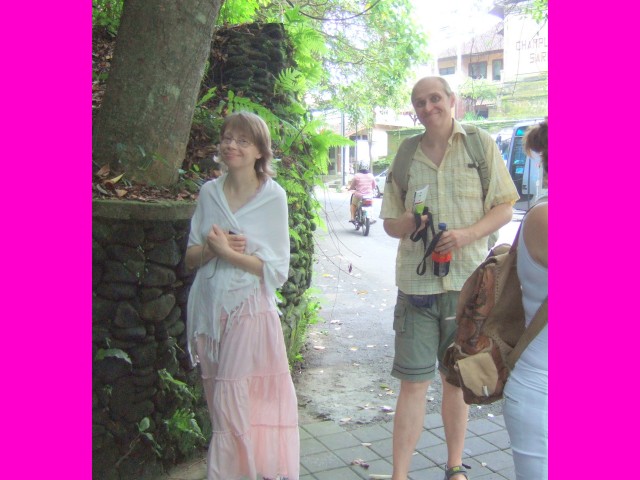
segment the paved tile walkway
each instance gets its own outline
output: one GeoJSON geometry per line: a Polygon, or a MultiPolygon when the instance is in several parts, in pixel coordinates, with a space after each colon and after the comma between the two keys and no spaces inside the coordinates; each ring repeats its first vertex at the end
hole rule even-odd
{"type": "MultiPolygon", "coordinates": [[[[301,480],[350,480],[390,478],[392,467],[392,423],[367,425],[353,429],[328,421],[300,425],[301,455],[301,480]],[[352,464],[356,459],[369,466],[352,464]]],[[[491,417],[469,420],[465,448],[464,463],[470,466],[469,474],[472,480],[513,480],[515,477],[509,439],[502,416],[491,417]]],[[[442,421],[440,414],[427,414],[424,423],[424,430],[413,457],[410,475],[410,480],[443,480],[446,451],[442,421]]],[[[178,466],[159,480],[206,480],[206,461],[202,458],[178,466]]]]}

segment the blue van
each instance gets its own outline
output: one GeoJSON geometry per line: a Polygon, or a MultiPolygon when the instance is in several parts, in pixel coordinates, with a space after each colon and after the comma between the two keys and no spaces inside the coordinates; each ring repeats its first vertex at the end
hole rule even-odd
{"type": "Polygon", "coordinates": [[[542,119],[536,119],[520,122],[513,126],[513,131],[505,160],[507,168],[522,199],[536,199],[547,194],[547,187],[542,185],[543,178],[542,169],[540,162],[531,158],[524,153],[523,137],[528,127],[542,121],[542,119]]]}

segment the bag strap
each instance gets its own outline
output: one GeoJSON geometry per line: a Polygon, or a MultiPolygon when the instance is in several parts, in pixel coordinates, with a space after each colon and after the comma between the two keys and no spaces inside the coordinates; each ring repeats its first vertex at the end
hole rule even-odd
{"type": "Polygon", "coordinates": [[[475,168],[479,175],[481,182],[483,194],[483,204],[486,199],[488,192],[490,180],[490,176],[484,148],[478,134],[478,128],[473,125],[463,124],[462,126],[466,133],[463,137],[463,143],[466,151],[473,163],[468,165],[469,168],[475,168]]]}
{"type": "Polygon", "coordinates": [[[425,251],[422,261],[417,265],[416,272],[420,277],[426,273],[426,259],[430,256],[439,240],[442,235],[443,231],[439,231],[436,233],[432,219],[427,206],[422,213],[428,215],[428,219],[424,229],[419,232],[417,232],[421,224],[421,215],[416,213],[414,215],[416,230],[410,235],[410,239],[414,242],[422,240],[425,251]],[[428,243],[428,233],[429,227],[432,233],[432,239],[430,243],[428,243]]]}
{"type": "MultiPolygon", "coordinates": [[[[481,181],[483,195],[483,203],[486,198],[488,192],[490,179],[489,170],[483,145],[476,126],[467,124],[461,124],[467,135],[463,135],[463,144],[466,151],[473,163],[468,166],[477,170],[481,181]]],[[[401,195],[403,202],[406,197],[406,193],[408,189],[408,174],[413,157],[413,155],[419,144],[423,134],[419,134],[411,137],[402,142],[394,159],[392,166],[392,175],[401,190],[401,195]]]]}
{"type": "MultiPolygon", "coordinates": [[[[548,318],[547,313],[547,307],[548,295],[536,312],[531,322],[512,350],[507,357],[507,365],[510,370],[513,370],[515,364],[524,350],[535,337],[543,328],[547,323],[548,318]]],[[[526,216],[533,207],[533,205],[525,214],[522,219],[509,253],[516,252],[519,241],[519,236],[525,221],[526,216]]]]}
{"type": "MultiPolygon", "coordinates": [[[[488,193],[490,178],[488,166],[484,149],[476,126],[468,124],[461,124],[467,135],[463,135],[463,143],[466,151],[473,163],[467,166],[477,169],[481,182],[484,202],[488,193]]],[[[408,174],[413,157],[413,155],[419,144],[423,134],[418,134],[408,138],[402,142],[397,152],[392,165],[392,176],[400,188],[402,200],[404,201],[408,187],[408,174]]]]}
{"type": "Polygon", "coordinates": [[[417,134],[403,141],[398,149],[391,167],[391,174],[392,178],[400,188],[401,198],[403,202],[405,201],[408,188],[408,173],[413,160],[413,156],[419,144],[423,134],[417,134]]]}
{"type": "Polygon", "coordinates": [[[548,322],[548,295],[540,306],[531,322],[512,350],[507,357],[507,365],[510,370],[513,370],[515,364],[524,350],[530,343],[542,330],[548,322]]]}
{"type": "Polygon", "coordinates": [[[510,253],[513,253],[517,251],[518,242],[520,233],[523,225],[524,223],[524,215],[519,226],[513,242],[509,250],[510,253]]]}
{"type": "Polygon", "coordinates": [[[424,275],[426,271],[427,258],[429,258],[433,252],[444,231],[440,230],[434,234],[432,239],[427,248],[425,242],[425,252],[422,261],[418,265],[416,269],[416,273],[420,276],[424,275]]]}

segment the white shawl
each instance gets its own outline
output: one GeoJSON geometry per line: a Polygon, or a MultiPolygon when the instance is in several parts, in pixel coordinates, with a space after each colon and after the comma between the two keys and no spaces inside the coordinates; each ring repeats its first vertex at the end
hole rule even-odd
{"type": "MultiPolygon", "coordinates": [[[[269,177],[250,201],[232,214],[223,191],[227,173],[217,179],[205,183],[201,188],[195,212],[192,218],[188,246],[205,244],[207,235],[214,223],[224,230],[229,230],[246,235],[246,254],[255,255],[263,261],[263,283],[266,290],[275,299],[275,290],[284,284],[288,277],[290,254],[287,201],[285,191],[269,177]]],[[[211,360],[217,363],[221,316],[224,312],[229,315],[226,325],[227,330],[234,322],[234,313],[239,312],[243,303],[250,299],[249,308],[253,308],[261,286],[260,277],[235,267],[221,258],[215,258],[198,269],[190,291],[187,306],[187,336],[189,354],[194,365],[199,362],[195,343],[197,335],[205,335],[207,339],[207,351],[211,360]]]]}

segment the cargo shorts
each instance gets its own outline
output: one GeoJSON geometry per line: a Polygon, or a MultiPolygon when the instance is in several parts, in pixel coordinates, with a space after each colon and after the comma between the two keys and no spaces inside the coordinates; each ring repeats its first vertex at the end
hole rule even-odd
{"type": "Polygon", "coordinates": [[[434,380],[437,359],[439,370],[445,375],[447,370],[442,363],[442,359],[447,348],[453,342],[457,327],[455,320],[456,307],[460,291],[451,291],[436,295],[434,303],[429,307],[416,307],[409,302],[408,296],[399,290],[394,311],[395,350],[393,366],[391,375],[397,379],[415,382],[421,382],[434,380]]]}

